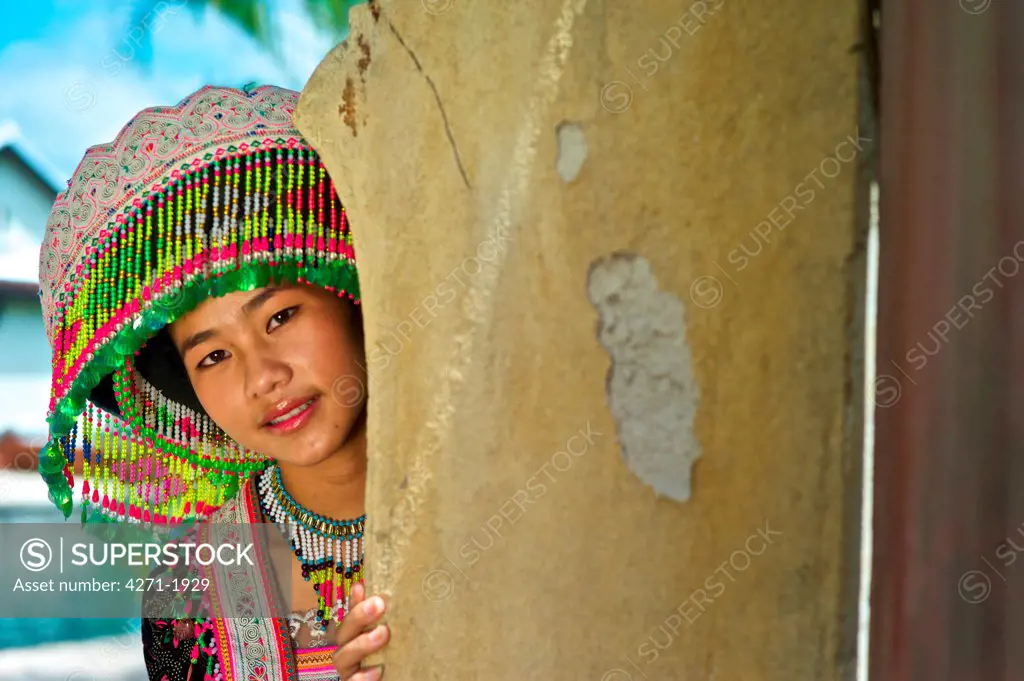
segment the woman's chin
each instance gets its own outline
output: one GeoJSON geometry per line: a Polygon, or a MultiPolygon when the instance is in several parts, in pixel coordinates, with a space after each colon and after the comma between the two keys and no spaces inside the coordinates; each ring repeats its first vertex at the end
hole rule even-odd
{"type": "Polygon", "coordinates": [[[345,439],[339,436],[341,429],[334,427],[325,427],[323,423],[330,423],[326,418],[307,423],[302,431],[283,436],[274,435],[274,437],[268,438],[262,451],[268,452],[270,457],[280,463],[302,467],[314,466],[323,462],[342,451],[345,439]]]}
{"type": "Polygon", "coordinates": [[[279,464],[283,464],[291,466],[306,467],[316,465],[326,460],[330,457],[330,453],[306,449],[305,450],[294,452],[284,452],[279,455],[274,457],[279,464]]]}
{"type": "Polygon", "coordinates": [[[285,447],[278,446],[272,456],[279,463],[302,467],[314,466],[323,462],[330,458],[339,448],[337,444],[328,442],[326,438],[321,437],[317,438],[304,438],[295,442],[293,446],[285,447]]]}

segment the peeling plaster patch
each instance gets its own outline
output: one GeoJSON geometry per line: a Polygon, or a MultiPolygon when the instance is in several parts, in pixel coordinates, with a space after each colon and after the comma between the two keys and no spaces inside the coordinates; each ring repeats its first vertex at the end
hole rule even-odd
{"type": "Polygon", "coordinates": [[[362,80],[365,84],[365,72],[371,61],[371,55],[369,45],[362,34],[360,34],[357,39],[357,43],[363,55],[359,61],[357,66],[362,80]]]}
{"type": "Polygon", "coordinates": [[[659,291],[648,261],[634,253],[618,252],[592,263],[588,276],[588,297],[600,316],[596,336],[610,354],[612,365],[606,381],[607,400],[616,425],[625,463],[643,482],[653,487],[656,493],[677,501],[688,501],[691,491],[691,467],[702,455],[693,427],[700,399],[700,390],[693,373],[691,351],[686,339],[683,302],[674,294],[659,291]]]}
{"type": "Polygon", "coordinates": [[[586,158],[588,150],[585,136],[579,123],[563,121],[556,128],[558,147],[556,162],[556,169],[558,173],[565,182],[571,182],[575,180],[586,158]]]}
{"type": "Polygon", "coordinates": [[[355,89],[352,79],[348,77],[343,94],[343,104],[339,106],[339,113],[343,118],[343,122],[352,130],[354,138],[357,136],[357,132],[355,112],[355,89]]]}

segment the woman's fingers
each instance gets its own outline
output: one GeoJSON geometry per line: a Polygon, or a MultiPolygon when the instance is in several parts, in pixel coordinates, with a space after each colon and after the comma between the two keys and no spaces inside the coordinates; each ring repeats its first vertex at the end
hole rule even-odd
{"type": "Polygon", "coordinates": [[[336,636],[337,649],[333,655],[333,663],[342,679],[351,679],[355,681],[376,681],[383,672],[379,668],[361,669],[361,663],[368,656],[378,651],[389,641],[390,633],[385,625],[376,625],[386,609],[386,604],[380,596],[366,597],[365,587],[361,582],[354,585],[350,593],[349,609],[339,626],[336,636]]]}
{"type": "Polygon", "coordinates": [[[333,662],[335,667],[343,677],[345,672],[355,672],[365,658],[381,649],[389,641],[390,633],[387,625],[379,625],[371,631],[361,634],[346,643],[340,644],[333,656],[333,662]]]}
{"type": "Polygon", "coordinates": [[[364,600],[366,596],[366,591],[364,583],[361,581],[352,585],[349,595],[350,599],[349,607],[353,607],[364,600]]]}
{"type": "MultiPolygon", "coordinates": [[[[336,643],[340,646],[345,646],[369,627],[377,623],[384,612],[386,607],[383,599],[379,596],[374,596],[365,600],[359,599],[350,599],[350,610],[346,613],[339,626],[336,637],[336,643]]],[[[353,586],[354,593],[357,587],[353,586]]]]}

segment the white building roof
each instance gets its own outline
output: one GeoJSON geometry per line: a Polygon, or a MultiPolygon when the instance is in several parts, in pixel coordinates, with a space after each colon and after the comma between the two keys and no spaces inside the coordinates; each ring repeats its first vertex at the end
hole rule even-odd
{"type": "MultiPolygon", "coordinates": [[[[27,228],[14,225],[0,235],[0,280],[17,282],[38,283],[39,241],[27,228]]],[[[0,121],[0,150],[9,149],[45,184],[57,194],[66,187],[66,178],[25,140],[15,122],[10,120],[0,121]]]]}
{"type": "Polygon", "coordinates": [[[57,194],[66,187],[68,178],[54,166],[23,137],[17,124],[11,120],[0,121],[0,151],[9,147],[27,165],[57,194]]]}

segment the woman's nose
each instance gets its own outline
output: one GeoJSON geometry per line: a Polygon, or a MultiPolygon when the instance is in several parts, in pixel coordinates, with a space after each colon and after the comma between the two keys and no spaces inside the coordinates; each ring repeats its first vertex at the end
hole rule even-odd
{"type": "Polygon", "coordinates": [[[246,366],[246,389],[249,397],[255,399],[261,399],[283,388],[291,378],[291,372],[287,364],[278,357],[269,349],[264,348],[250,353],[246,366]]]}

